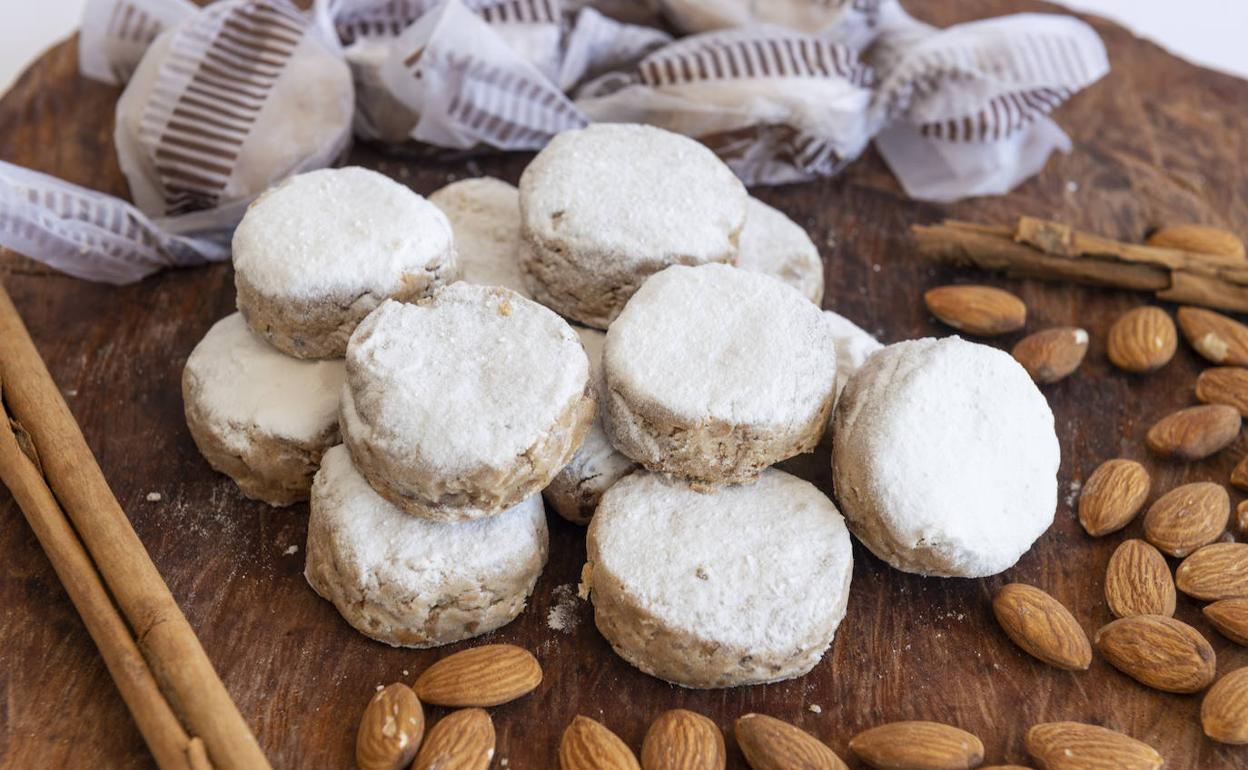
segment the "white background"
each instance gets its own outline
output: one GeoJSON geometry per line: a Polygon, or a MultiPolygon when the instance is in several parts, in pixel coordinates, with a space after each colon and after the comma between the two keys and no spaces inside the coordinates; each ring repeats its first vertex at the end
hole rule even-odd
{"type": "MultiPolygon", "coordinates": [[[[1108,17],[1192,61],[1248,78],[1248,0],[1059,0],[1064,5],[1108,17]]],[[[0,93],[7,89],[14,78],[44,49],[72,33],[78,22],[85,0],[0,0],[0,79],[0,93]]]]}

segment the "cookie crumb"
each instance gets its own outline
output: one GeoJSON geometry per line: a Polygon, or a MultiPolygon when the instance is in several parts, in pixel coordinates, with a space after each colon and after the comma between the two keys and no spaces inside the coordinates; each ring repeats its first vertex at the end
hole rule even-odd
{"type": "Polygon", "coordinates": [[[378,692],[382,692],[380,691],[384,690],[384,685],[380,684],[378,684],[375,689],[378,692]]]}
{"type": "Polygon", "coordinates": [[[293,555],[298,552],[299,548],[297,545],[291,545],[283,551],[283,555],[288,556],[293,555]]]}
{"type": "Polygon", "coordinates": [[[158,502],[162,500],[162,494],[158,492],[149,492],[146,496],[146,501],[151,502],[158,502]]]}
{"type": "Polygon", "coordinates": [[[577,593],[572,584],[563,584],[555,588],[552,593],[553,603],[547,615],[547,624],[550,629],[570,634],[576,627],[579,621],[576,604],[577,598],[577,593]]]}
{"type": "Polygon", "coordinates": [[[822,714],[822,709],[819,704],[810,704],[807,708],[808,711],[815,714],[822,714]]]}

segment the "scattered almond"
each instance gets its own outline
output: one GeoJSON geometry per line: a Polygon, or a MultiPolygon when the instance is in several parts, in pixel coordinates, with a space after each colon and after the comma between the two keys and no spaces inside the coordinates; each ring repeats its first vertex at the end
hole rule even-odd
{"type": "Polygon", "coordinates": [[[1094,639],[1095,648],[1113,666],[1144,685],[1167,692],[1194,693],[1206,687],[1214,678],[1216,661],[1214,652],[1208,641],[1194,628],[1176,619],[1157,615],[1138,615],[1115,620],[1099,630],[1094,639]]]}
{"type": "Polygon", "coordinates": [[[769,716],[751,713],[741,717],[735,722],[734,733],[737,743],[752,770],[847,770],[847,766],[830,748],[810,734],[792,725],[769,716]]]}
{"type": "Polygon", "coordinates": [[[439,721],[430,729],[409,770],[485,770],[489,767],[495,752],[495,731],[488,713],[478,708],[456,710],[439,721]]]}
{"type": "Polygon", "coordinates": [[[1202,611],[1207,620],[1225,637],[1240,645],[1248,646],[1248,598],[1235,598],[1218,600],[1204,607],[1202,611]]]}
{"type": "Polygon", "coordinates": [[[1243,416],[1248,416],[1248,369],[1233,367],[1211,367],[1206,369],[1198,376],[1195,388],[1195,394],[1200,401],[1211,404],[1222,404],[1234,407],[1243,416]]]}
{"type": "Polygon", "coordinates": [[[1034,725],[1027,733],[1025,741],[1027,751],[1044,770],[1159,770],[1165,763],[1163,757],[1149,745],[1116,731],[1098,726],[1074,722],[1053,722],[1034,725]]]}
{"type": "Polygon", "coordinates": [[[413,688],[422,702],[453,707],[489,707],[506,703],[534,690],[542,682],[542,671],[538,662],[527,650],[508,644],[492,644],[467,649],[438,660],[417,678],[413,688]]]}
{"type": "Polygon", "coordinates": [[[1177,487],[1158,498],[1149,508],[1143,522],[1145,539],[1163,552],[1172,556],[1183,557],[1200,547],[1216,540],[1226,528],[1230,513],[1229,495],[1222,485],[1209,482],[1196,482],[1177,487]]]}
{"type": "Polygon", "coordinates": [[[1019,341],[1012,350],[1012,355],[1027,371],[1034,381],[1040,384],[1054,383],[1068,376],[1078,368],[1086,354],[1089,337],[1084,329],[1072,327],[1059,327],[1036,332],[1019,341]]]}
{"type": "Polygon", "coordinates": [[[1105,596],[1111,612],[1119,618],[1137,615],[1158,615],[1173,616],[1176,604],[1176,591],[1174,582],[1164,557],[1156,548],[1141,539],[1130,539],[1123,542],[1115,551],[1109,560],[1105,581],[1105,596]]]}
{"type": "Polygon", "coordinates": [[[950,285],[931,289],[924,294],[924,301],[930,312],[947,325],[970,334],[982,336],[993,336],[1018,330],[1024,326],[1026,318],[1026,306],[1015,294],[993,287],[973,285],[950,285]]]}
{"type": "Polygon", "coordinates": [[[558,756],[562,770],[641,770],[638,762],[632,752],[622,740],[602,724],[590,718],[577,715],[565,730],[561,739],[558,756]]]}
{"type": "Polygon", "coordinates": [[[1248,598],[1248,543],[1215,543],[1198,549],[1184,560],[1177,568],[1175,577],[1178,588],[1186,594],[1200,600],[1209,601],[1237,598],[1248,598]]]}
{"type": "Polygon", "coordinates": [[[399,770],[412,761],[423,737],[425,724],[422,706],[414,692],[404,684],[394,683],[375,694],[364,711],[357,734],[356,749],[356,764],[360,770],[399,770]]]}
{"type": "Polygon", "coordinates": [[[1083,485],[1079,500],[1078,516],[1085,530],[1092,536],[1101,536],[1121,529],[1133,519],[1142,507],[1150,491],[1151,481],[1147,471],[1141,463],[1116,457],[1099,465],[1083,485]]]}
{"type": "Polygon", "coordinates": [[[1237,505],[1236,512],[1237,525],[1240,532],[1244,534],[1248,534],[1248,500],[1244,500],[1237,505]]]}
{"type": "Polygon", "coordinates": [[[1203,699],[1201,706],[1201,722],[1206,735],[1216,741],[1229,744],[1248,744],[1248,668],[1240,668],[1224,676],[1213,685],[1203,699]]]}
{"type": "Polygon", "coordinates": [[[1128,372],[1141,373],[1152,371],[1163,366],[1171,360],[1177,347],[1177,335],[1173,321],[1165,311],[1156,306],[1141,306],[1126,312],[1113,323],[1107,337],[1107,354],[1114,365],[1128,372]]]}
{"type": "Polygon", "coordinates": [[[1240,366],[1248,365],[1248,327],[1222,314],[1207,309],[1192,307],[1181,307],[1177,314],[1180,328],[1188,341],[1197,352],[1213,363],[1240,366]]]}
{"type": "Polygon", "coordinates": [[[879,768],[906,768],[910,770],[951,770],[976,767],[982,762],[984,751],[982,742],[973,734],[945,724],[927,721],[899,721],[875,727],[862,732],[852,738],[848,747],[866,764],[879,768]]]}
{"type": "Polygon", "coordinates": [[[1069,611],[1057,600],[1039,588],[1019,583],[1013,583],[1002,587],[992,601],[993,612],[1002,628],[1012,641],[1030,655],[1056,667],[1069,670],[1086,670],[1090,665],[1092,654],[1091,647],[1086,634],[1069,611]]]}
{"type": "Polygon", "coordinates": [[[1176,249],[1201,254],[1207,254],[1242,259],[1246,256],[1244,243],[1233,233],[1223,229],[1206,225],[1187,224],[1162,227],[1152,233],[1146,240],[1147,245],[1163,248],[1176,249]]]}
{"type": "Polygon", "coordinates": [[[714,722],[702,715],[683,709],[675,709],[662,713],[650,726],[643,741],[641,755],[641,765],[644,770],[724,770],[726,763],[726,751],[723,735],[714,722]]]}
{"type": "Polygon", "coordinates": [[[1024,766],[1016,765],[993,765],[991,766],[982,766],[977,770],[1032,770],[1024,766]]]}
{"type": "Polygon", "coordinates": [[[1150,449],[1162,455],[1188,461],[1200,460],[1212,455],[1229,445],[1238,435],[1242,419],[1236,408],[1222,404],[1206,404],[1178,410],[1167,415],[1154,424],[1147,433],[1146,442],[1150,449]]]}
{"type": "MultiPolygon", "coordinates": [[[[1242,490],[1248,490],[1248,455],[1244,455],[1232,471],[1230,478],[1231,484],[1242,490]]],[[[1241,515],[1239,517],[1241,529],[1243,529],[1245,519],[1242,514],[1243,506],[1242,501],[1237,510],[1239,510],[1241,515]]]]}

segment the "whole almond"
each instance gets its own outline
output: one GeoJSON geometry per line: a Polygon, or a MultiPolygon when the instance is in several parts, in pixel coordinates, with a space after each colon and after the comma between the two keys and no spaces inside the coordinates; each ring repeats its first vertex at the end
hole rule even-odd
{"type": "Polygon", "coordinates": [[[1238,435],[1242,419],[1236,408],[1222,404],[1206,404],[1178,410],[1167,415],[1154,424],[1147,433],[1146,442],[1150,449],[1164,456],[1190,461],[1203,459],[1216,453],[1231,443],[1238,435]]]}
{"type": "Polygon", "coordinates": [[[1224,676],[1215,683],[1206,694],[1201,705],[1201,722],[1206,735],[1216,741],[1229,744],[1248,744],[1248,668],[1240,668],[1224,676]]]}
{"type": "Polygon", "coordinates": [[[1131,460],[1116,458],[1104,462],[1089,476],[1080,493],[1078,512],[1080,521],[1087,532],[1094,537],[1111,533],[1124,527],[1136,516],[1147,498],[1151,487],[1151,478],[1142,464],[1131,460]]]}
{"type": "Polygon", "coordinates": [[[1204,607],[1202,611],[1207,620],[1224,636],[1239,645],[1248,646],[1248,598],[1235,598],[1218,600],[1204,607]]]}
{"type": "Polygon", "coordinates": [[[1239,598],[1248,598],[1248,543],[1215,543],[1196,550],[1179,565],[1175,574],[1176,584],[1181,591],[1194,598],[1205,601],[1239,598]]]}
{"type": "Polygon", "coordinates": [[[1169,315],[1159,307],[1141,306],[1128,311],[1121,316],[1112,324],[1107,337],[1107,354],[1114,365],[1128,372],[1141,373],[1152,371],[1163,366],[1171,360],[1177,347],[1177,335],[1174,324],[1169,315]]]}
{"type": "Polygon", "coordinates": [[[414,757],[423,737],[425,724],[422,706],[414,692],[404,684],[394,683],[375,694],[364,711],[357,733],[356,748],[356,764],[360,770],[399,770],[406,767],[414,757]]]}
{"type": "Polygon", "coordinates": [[[411,766],[411,770],[487,770],[495,753],[495,731],[488,713],[478,708],[456,710],[436,723],[428,732],[411,766]]]}
{"type": "Polygon", "coordinates": [[[1222,485],[1209,482],[1196,482],[1177,487],[1158,498],[1145,514],[1143,523],[1145,539],[1168,555],[1182,557],[1217,539],[1226,528],[1230,513],[1229,495],[1222,485]]]}
{"type": "Polygon", "coordinates": [[[1175,249],[1201,254],[1221,256],[1242,260],[1245,256],[1244,243],[1233,233],[1223,229],[1205,225],[1186,224],[1162,227],[1155,231],[1147,238],[1146,243],[1151,246],[1175,249]]]}
{"type": "Polygon", "coordinates": [[[1165,763],[1163,757],[1149,745],[1119,732],[1098,726],[1074,722],[1052,722],[1034,725],[1027,733],[1025,741],[1027,750],[1043,770],[1159,770],[1165,763]]]}
{"type": "Polygon", "coordinates": [[[977,770],[1032,770],[1024,766],[1016,765],[993,765],[991,766],[982,766],[977,770]]]}
{"type": "Polygon", "coordinates": [[[491,707],[511,701],[534,690],[542,682],[542,670],[534,656],[526,650],[510,644],[492,644],[467,649],[438,660],[418,677],[414,685],[415,692],[423,702],[442,706],[461,707],[491,707]]]}
{"type": "Polygon", "coordinates": [[[1244,534],[1248,534],[1248,500],[1244,500],[1237,505],[1236,512],[1236,520],[1239,531],[1244,534]]]}
{"type": "Polygon", "coordinates": [[[1242,416],[1248,416],[1248,370],[1241,367],[1210,367],[1201,372],[1197,379],[1194,393],[1201,402],[1212,404],[1222,404],[1234,407],[1242,416]]]}
{"type": "Polygon", "coordinates": [[[931,289],[924,294],[924,301],[930,312],[947,325],[964,332],[980,336],[993,336],[1018,330],[1026,324],[1026,306],[1015,294],[993,287],[973,285],[950,285],[931,289]]]}
{"type": "Polygon", "coordinates": [[[734,731],[737,743],[752,770],[846,770],[847,766],[830,748],[810,734],[792,725],[769,716],[751,713],[741,717],[735,722],[734,731]]]}
{"type": "Polygon", "coordinates": [[[1176,604],[1176,591],[1174,582],[1164,557],[1156,548],[1141,539],[1130,539],[1123,542],[1115,551],[1109,560],[1105,581],[1105,596],[1111,612],[1119,618],[1137,615],[1158,615],[1173,616],[1176,604]]]}
{"type": "Polygon", "coordinates": [[[1214,651],[1207,640],[1192,627],[1174,618],[1156,615],[1137,615],[1116,620],[1099,629],[1094,639],[1095,648],[1113,666],[1144,685],[1167,692],[1189,693],[1198,692],[1214,680],[1216,661],[1214,651]]]}
{"type": "Polygon", "coordinates": [[[1248,365],[1248,327],[1220,313],[1196,307],[1181,307],[1177,314],[1179,325],[1186,339],[1198,353],[1213,363],[1240,366],[1248,365]]]}
{"type": "MultiPolygon", "coordinates": [[[[1248,455],[1245,455],[1237,464],[1231,473],[1230,479],[1231,484],[1242,490],[1248,490],[1248,455]]],[[[1243,505],[1242,501],[1237,508],[1240,513],[1239,519],[1241,530],[1244,530],[1244,523],[1246,520],[1242,513],[1243,505]]]]}
{"type": "Polygon", "coordinates": [[[1057,327],[1036,332],[1019,341],[1012,350],[1012,356],[1023,366],[1034,381],[1040,384],[1054,383],[1068,376],[1076,370],[1086,355],[1089,337],[1084,329],[1072,327],[1057,327]]]}
{"type": "Polygon", "coordinates": [[[622,740],[602,724],[590,718],[577,715],[565,730],[561,739],[558,756],[562,770],[641,770],[638,762],[632,752],[622,740]]]}
{"type": "Polygon", "coordinates": [[[1026,652],[1042,661],[1059,668],[1070,670],[1086,670],[1090,665],[1092,654],[1091,647],[1086,634],[1070,612],[1057,600],[1042,590],[1026,584],[1012,583],[1001,588],[992,601],[993,612],[1002,628],[1012,641],[1026,652]]]}
{"type": "Polygon", "coordinates": [[[909,770],[959,770],[976,767],[982,762],[984,750],[982,742],[973,734],[946,724],[927,721],[899,721],[875,727],[862,732],[852,738],[848,747],[866,764],[878,768],[905,768],[909,770]]]}
{"type": "Polygon", "coordinates": [[[641,765],[644,770],[723,770],[726,764],[726,751],[723,735],[714,722],[702,715],[683,709],[675,709],[662,713],[650,726],[642,744],[641,765]]]}

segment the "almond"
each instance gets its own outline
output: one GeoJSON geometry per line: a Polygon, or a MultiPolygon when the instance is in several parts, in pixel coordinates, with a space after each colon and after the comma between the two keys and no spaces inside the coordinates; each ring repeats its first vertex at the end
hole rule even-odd
{"type": "Polygon", "coordinates": [[[950,285],[931,289],[924,294],[924,301],[930,312],[947,325],[970,334],[982,336],[992,336],[1018,330],[1024,326],[1026,318],[1026,306],[1015,294],[994,287],[971,285],[950,285]]]}
{"type": "Polygon", "coordinates": [[[1114,365],[1128,372],[1141,373],[1152,371],[1163,366],[1171,360],[1177,347],[1177,335],[1173,321],[1165,311],[1156,306],[1141,306],[1128,311],[1118,318],[1110,328],[1107,340],[1107,354],[1114,365]]]}
{"type": "Polygon", "coordinates": [[[1164,417],[1151,427],[1145,440],[1150,449],[1164,456],[1189,461],[1200,460],[1212,455],[1229,445],[1238,435],[1242,418],[1234,407],[1221,404],[1209,404],[1180,409],[1164,417]]]}
{"type": "Polygon", "coordinates": [[[1223,229],[1206,225],[1187,224],[1162,227],[1152,233],[1146,240],[1147,245],[1162,248],[1177,249],[1194,253],[1229,257],[1242,260],[1245,256],[1244,243],[1235,234],[1223,229]]]}
{"type": "Polygon", "coordinates": [[[1248,543],[1215,543],[1198,549],[1184,560],[1177,568],[1175,577],[1179,590],[1196,599],[1206,601],[1237,598],[1248,598],[1248,543]]]}
{"type": "Polygon", "coordinates": [[[1248,534],[1248,500],[1244,500],[1237,505],[1236,512],[1236,517],[1238,529],[1241,533],[1248,534]]]}
{"type": "Polygon", "coordinates": [[[1131,460],[1116,458],[1107,461],[1098,466],[1083,485],[1079,500],[1078,516],[1085,530],[1092,536],[1101,536],[1121,529],[1135,517],[1144,504],[1151,487],[1151,478],[1142,464],[1131,460]]]}
{"type": "Polygon", "coordinates": [[[414,757],[424,733],[425,721],[421,704],[414,692],[404,684],[394,683],[376,693],[370,701],[361,719],[356,739],[356,764],[360,770],[399,770],[406,767],[414,757]]]}
{"type": "Polygon", "coordinates": [[[1201,308],[1181,307],[1177,314],[1179,325],[1186,339],[1198,353],[1213,363],[1240,366],[1248,365],[1248,327],[1222,314],[1201,308]]]}
{"type": "Polygon", "coordinates": [[[1151,505],[1144,518],[1144,538],[1163,552],[1172,556],[1183,557],[1200,547],[1216,540],[1226,528],[1230,513],[1229,495],[1223,486],[1209,482],[1197,482],[1180,486],[1164,494],[1151,505]]]}
{"type": "Polygon", "coordinates": [[[644,739],[641,754],[641,765],[644,770],[723,770],[726,764],[726,751],[723,735],[714,722],[702,715],[683,709],[674,709],[663,713],[651,724],[644,739]]]}
{"type": "MultiPolygon", "coordinates": [[[[1245,455],[1237,464],[1231,473],[1230,480],[1231,484],[1242,490],[1248,490],[1248,455],[1245,455]]],[[[1237,507],[1239,521],[1241,530],[1244,529],[1245,518],[1243,508],[1243,501],[1237,507]]]]}
{"type": "Polygon", "coordinates": [[[792,725],[772,717],[759,714],[746,714],[735,721],[734,732],[738,745],[752,770],[847,770],[847,766],[830,748],[810,734],[792,725]]]}
{"type": "Polygon", "coordinates": [[[1002,628],[1012,641],[1026,652],[1042,661],[1059,668],[1070,670],[1086,670],[1091,663],[1092,651],[1086,634],[1069,611],[1053,597],[1036,587],[1014,582],[1001,588],[992,601],[993,612],[1002,628]]]}
{"type": "Polygon", "coordinates": [[[1176,591],[1174,582],[1164,557],[1157,549],[1140,539],[1131,539],[1123,542],[1115,551],[1109,561],[1105,581],[1105,596],[1111,612],[1119,618],[1137,615],[1158,615],[1173,616],[1176,604],[1176,591]]]}
{"type": "Polygon", "coordinates": [[[495,753],[495,731],[488,713],[478,708],[453,711],[430,728],[409,770],[487,770],[495,753]]]}
{"type": "Polygon", "coordinates": [[[1203,699],[1201,706],[1201,722],[1206,735],[1216,741],[1229,744],[1248,744],[1248,668],[1240,668],[1224,676],[1213,685],[1203,699]]]}
{"type": "Polygon", "coordinates": [[[1098,630],[1094,640],[1097,650],[1113,666],[1144,685],[1167,692],[1194,693],[1206,687],[1214,678],[1216,661],[1214,652],[1208,641],[1192,627],[1174,618],[1156,615],[1137,615],[1116,620],[1098,630]]]}
{"type": "Polygon", "coordinates": [[[1044,770],[1159,770],[1165,763],[1163,757],[1149,745],[1116,731],[1098,726],[1074,722],[1053,722],[1034,725],[1027,733],[1025,741],[1027,751],[1044,770]]]}
{"type": "Polygon", "coordinates": [[[1019,341],[1012,350],[1012,355],[1027,371],[1034,381],[1040,384],[1054,383],[1068,376],[1076,370],[1086,355],[1089,337],[1084,329],[1072,327],[1059,327],[1036,332],[1019,341]]]}
{"type": "Polygon", "coordinates": [[[641,770],[638,762],[632,752],[622,740],[602,724],[590,718],[577,715],[565,730],[561,739],[558,756],[562,770],[641,770]]]}
{"type": "Polygon", "coordinates": [[[1218,600],[1204,607],[1202,611],[1206,618],[1223,636],[1240,645],[1248,646],[1248,598],[1235,598],[1218,600]]]}
{"type": "Polygon", "coordinates": [[[849,748],[866,764],[879,768],[906,768],[914,770],[951,770],[976,767],[982,762],[984,751],[982,742],[973,734],[945,724],[927,721],[899,721],[875,727],[860,733],[850,740],[849,748]]]}
{"type": "Polygon", "coordinates": [[[1195,394],[1200,401],[1211,404],[1222,404],[1234,407],[1242,416],[1248,416],[1248,370],[1241,367],[1212,367],[1204,370],[1198,377],[1195,388],[1195,394]]]}
{"type": "Polygon", "coordinates": [[[489,707],[506,703],[530,692],[540,685],[542,678],[542,669],[532,654],[517,646],[506,644],[493,644],[467,649],[438,660],[418,677],[414,685],[415,692],[423,702],[442,706],[461,707],[489,707]]]}

